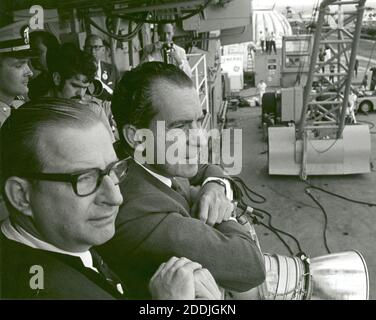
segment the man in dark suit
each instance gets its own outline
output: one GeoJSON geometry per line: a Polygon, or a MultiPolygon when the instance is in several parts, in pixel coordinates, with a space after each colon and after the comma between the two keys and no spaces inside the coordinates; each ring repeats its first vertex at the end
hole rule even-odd
{"type": "MultiPolygon", "coordinates": [[[[115,219],[123,199],[118,185],[126,175],[128,164],[127,158],[119,161],[112,146],[111,136],[101,118],[86,106],[67,99],[47,99],[25,104],[11,114],[1,129],[1,187],[10,215],[1,225],[0,238],[0,297],[7,299],[123,299],[127,289],[114,272],[109,269],[100,256],[92,247],[108,241],[115,232],[115,219]]],[[[210,273],[198,264],[187,259],[174,257],[159,267],[150,284],[152,298],[181,298],[185,299],[219,297],[219,291],[210,273]]]]}
{"type": "Polygon", "coordinates": [[[201,126],[203,115],[198,96],[190,78],[176,66],[159,62],[147,62],[130,71],[125,73],[114,93],[112,104],[112,109],[123,146],[128,146],[128,152],[134,155],[135,160],[130,166],[128,176],[120,186],[125,201],[119,212],[116,222],[116,232],[114,238],[98,249],[112,267],[127,283],[138,298],[148,297],[147,284],[150,278],[160,263],[172,256],[183,256],[198,262],[210,271],[218,283],[225,288],[237,291],[245,291],[258,285],[264,281],[265,274],[263,257],[255,241],[251,235],[249,226],[240,225],[232,216],[234,206],[231,201],[233,192],[230,182],[220,167],[206,164],[198,165],[199,149],[205,146],[204,132],[201,126]],[[178,129],[183,138],[175,140],[167,137],[178,129]],[[175,147],[179,152],[173,162],[171,158],[175,153],[170,150],[175,147]],[[143,164],[142,157],[146,151],[146,160],[143,164]]]}
{"type": "Polygon", "coordinates": [[[93,34],[88,36],[85,40],[85,45],[84,49],[94,57],[96,61],[97,66],[96,79],[102,83],[104,90],[111,96],[117,82],[117,70],[113,65],[103,61],[105,56],[105,47],[102,38],[97,35],[93,34]]]}

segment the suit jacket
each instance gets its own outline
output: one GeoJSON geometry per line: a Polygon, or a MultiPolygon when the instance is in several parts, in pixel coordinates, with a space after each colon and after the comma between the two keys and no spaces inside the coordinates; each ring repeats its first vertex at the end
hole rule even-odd
{"type": "Polygon", "coordinates": [[[11,112],[11,107],[16,108],[16,109],[20,106],[26,101],[24,99],[21,95],[14,100],[12,102],[10,105],[7,104],[2,101],[0,101],[0,128],[8,117],[10,116],[11,112]]]}
{"type": "Polygon", "coordinates": [[[10,115],[11,111],[10,107],[6,104],[4,102],[0,101],[0,128],[5,121],[10,115]]]}
{"type": "Polygon", "coordinates": [[[71,256],[33,248],[6,238],[0,230],[0,299],[111,299],[120,299],[124,297],[100,274],[88,268],[84,267],[79,257],[71,256]],[[30,283],[35,283],[31,278],[39,273],[32,273],[31,266],[39,266],[43,268],[44,289],[31,289],[30,283]]]}
{"type": "Polygon", "coordinates": [[[99,76],[98,73],[96,77],[102,83],[103,87],[103,88],[102,92],[98,95],[96,95],[97,98],[104,101],[111,101],[112,97],[112,93],[117,83],[118,79],[118,73],[116,69],[112,64],[102,61],[100,61],[100,72],[99,76]],[[107,85],[109,89],[106,88],[107,85]]]}
{"type": "Polygon", "coordinates": [[[101,67],[101,75],[100,80],[112,89],[114,89],[116,85],[117,81],[117,73],[116,69],[113,65],[103,61],[100,61],[101,67]]]}
{"type": "MultiPolygon", "coordinates": [[[[245,291],[262,283],[265,277],[263,257],[247,228],[234,221],[228,221],[211,227],[191,216],[190,209],[192,202],[188,188],[192,182],[182,178],[178,179],[184,191],[184,196],[174,191],[137,164],[133,163],[129,169],[127,178],[120,186],[125,201],[121,207],[116,222],[116,233],[113,239],[97,249],[112,269],[126,282],[130,297],[141,299],[150,298],[147,288],[149,280],[161,263],[166,262],[171,256],[185,257],[200,263],[211,272],[218,283],[225,288],[237,291],[245,291]]],[[[219,176],[218,172],[224,173],[215,166],[204,166],[193,182],[202,183],[204,178],[210,176],[219,176]]]]}

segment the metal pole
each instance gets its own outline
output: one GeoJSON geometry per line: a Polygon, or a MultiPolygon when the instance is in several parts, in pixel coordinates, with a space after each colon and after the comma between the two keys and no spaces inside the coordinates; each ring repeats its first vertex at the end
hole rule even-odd
{"type": "Polygon", "coordinates": [[[301,117],[299,126],[298,131],[298,138],[302,138],[304,130],[306,123],[306,114],[308,110],[308,100],[310,96],[310,93],[312,89],[312,84],[317,61],[320,43],[322,28],[324,22],[326,7],[336,0],[324,0],[320,5],[318,19],[315,32],[313,50],[312,49],[311,60],[309,70],[309,76],[306,85],[304,89],[303,102],[301,117]]]}
{"type": "MultiPolygon", "coordinates": [[[[354,69],[357,52],[357,47],[359,46],[354,46],[351,52],[349,70],[348,80],[347,80],[344,94],[344,98],[343,102],[342,111],[340,116],[339,127],[337,134],[337,138],[341,138],[345,125],[346,110],[348,102],[348,97],[350,92],[351,80],[353,76],[354,69]]],[[[362,24],[363,15],[365,7],[364,6],[366,0],[360,0],[357,9],[357,18],[355,30],[353,39],[354,43],[358,43],[360,36],[362,24]]]]}

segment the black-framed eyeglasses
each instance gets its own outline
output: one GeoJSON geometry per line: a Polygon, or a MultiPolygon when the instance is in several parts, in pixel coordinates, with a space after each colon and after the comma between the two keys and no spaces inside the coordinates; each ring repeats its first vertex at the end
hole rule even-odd
{"type": "Polygon", "coordinates": [[[89,169],[70,174],[66,173],[26,173],[19,176],[23,177],[38,180],[54,181],[59,182],[70,182],[76,195],[82,197],[88,196],[94,193],[102,183],[104,176],[108,175],[112,180],[115,185],[119,184],[126,178],[130,156],[128,158],[111,163],[106,169],[102,170],[98,168],[89,169]]]}

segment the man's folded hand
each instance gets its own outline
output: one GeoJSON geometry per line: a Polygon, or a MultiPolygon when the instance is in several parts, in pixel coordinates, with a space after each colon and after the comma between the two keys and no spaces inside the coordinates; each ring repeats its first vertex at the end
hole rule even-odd
{"type": "Polygon", "coordinates": [[[207,182],[201,189],[198,195],[198,197],[192,208],[192,213],[199,219],[205,223],[211,226],[228,220],[231,216],[234,209],[233,203],[227,198],[224,187],[216,183],[212,182],[207,182]]]}

